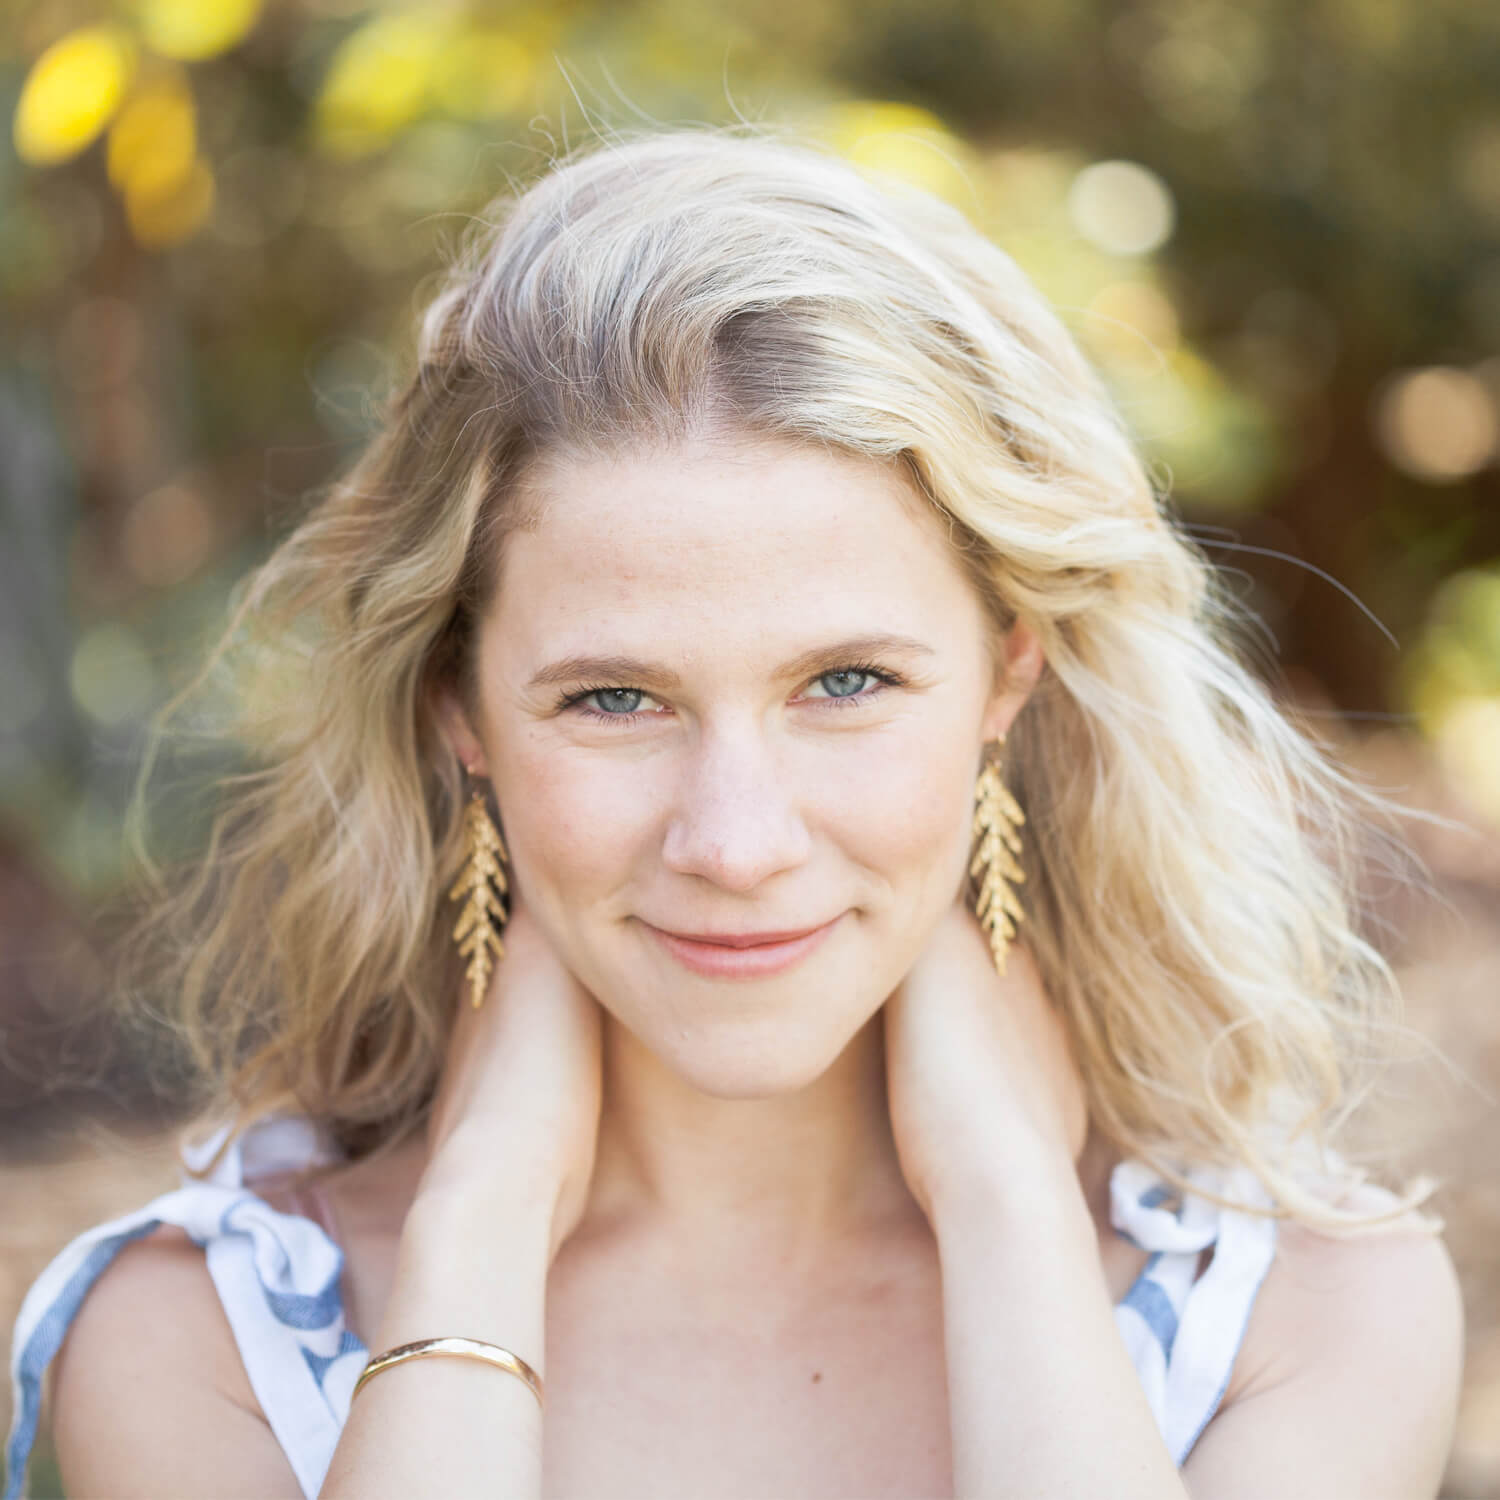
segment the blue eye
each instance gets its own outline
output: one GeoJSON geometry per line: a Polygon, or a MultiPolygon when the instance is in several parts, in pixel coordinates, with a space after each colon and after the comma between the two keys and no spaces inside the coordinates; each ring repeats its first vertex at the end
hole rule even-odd
{"type": "Polygon", "coordinates": [[[831,697],[840,698],[856,695],[861,689],[864,681],[871,678],[873,674],[861,669],[842,669],[824,674],[817,680],[826,687],[831,697]]]}
{"type": "Polygon", "coordinates": [[[598,689],[591,695],[606,714],[630,714],[637,710],[644,695],[640,690],[616,688],[598,689]]]}
{"type": "Polygon", "coordinates": [[[656,707],[644,709],[643,704],[654,704],[654,700],[641,689],[616,686],[601,685],[586,687],[562,699],[557,706],[561,710],[573,710],[583,717],[620,724],[633,722],[657,711],[656,707]]]}
{"type": "MultiPolygon", "coordinates": [[[[573,710],[583,717],[620,724],[628,724],[664,711],[659,707],[644,710],[642,704],[655,702],[644,690],[618,686],[599,685],[584,687],[560,700],[558,710],[573,710]]],[[[902,687],[907,681],[899,674],[869,666],[852,665],[826,672],[813,679],[812,686],[822,690],[804,695],[814,700],[850,707],[862,706],[881,695],[886,687],[902,687]]]]}

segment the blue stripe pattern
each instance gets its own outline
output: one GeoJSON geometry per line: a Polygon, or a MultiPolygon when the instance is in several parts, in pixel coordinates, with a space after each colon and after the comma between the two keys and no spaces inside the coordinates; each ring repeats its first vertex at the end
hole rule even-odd
{"type": "Polygon", "coordinates": [[[1129,1307],[1139,1313],[1159,1343],[1165,1356],[1170,1358],[1178,1327],[1177,1313],[1169,1297],[1159,1284],[1150,1278],[1150,1272],[1161,1259],[1161,1252],[1155,1252],[1119,1306],[1129,1307]]]}
{"type": "Polygon", "coordinates": [[[41,1403],[41,1380],[45,1369],[55,1355],[81,1303],[92,1286],[122,1247],[153,1232],[162,1221],[153,1219],[95,1245],[45,1311],[15,1361],[16,1385],[16,1412],[6,1453],[7,1479],[4,1500],[19,1500],[28,1457],[35,1441],[41,1403]]]}
{"type": "Polygon", "coordinates": [[[350,1354],[363,1354],[366,1348],[353,1332],[345,1328],[336,1351],[332,1356],[323,1356],[305,1348],[302,1353],[316,1381],[321,1386],[329,1366],[338,1359],[350,1354]]]}

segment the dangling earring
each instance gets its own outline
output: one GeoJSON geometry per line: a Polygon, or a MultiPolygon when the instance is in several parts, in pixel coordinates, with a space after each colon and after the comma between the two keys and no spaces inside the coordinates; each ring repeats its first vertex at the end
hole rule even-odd
{"type": "Polygon", "coordinates": [[[987,757],[976,783],[973,830],[979,841],[970,866],[970,877],[980,877],[975,913],[988,936],[997,972],[1005,974],[1007,948],[1025,914],[1010,883],[1020,884],[1026,878],[1016,858],[1023,848],[1017,830],[1025,821],[1024,813],[1002,780],[999,752],[1006,740],[1002,733],[995,742],[996,753],[987,757]]]}
{"type": "Polygon", "coordinates": [[[464,816],[465,865],[449,894],[449,900],[466,899],[453,933],[460,954],[468,959],[466,978],[472,1006],[478,1008],[483,1000],[495,959],[505,956],[500,931],[506,915],[499,899],[509,892],[505,865],[509,858],[499,832],[489,816],[482,787],[475,785],[464,816]]]}

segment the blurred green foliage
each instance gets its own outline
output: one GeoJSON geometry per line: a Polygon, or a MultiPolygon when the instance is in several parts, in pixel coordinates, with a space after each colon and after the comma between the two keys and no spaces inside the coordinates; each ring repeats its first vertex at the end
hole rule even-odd
{"type": "MultiPolygon", "coordinates": [[[[1059,306],[1104,372],[1181,512],[1266,624],[1285,670],[1347,712],[1411,714],[1460,769],[1478,805],[1500,819],[1500,506],[1500,9],[1489,0],[867,0],[867,4],[651,0],[361,5],[357,0],[43,0],[14,15],[0,46],[0,89],[13,130],[0,164],[0,451],[5,452],[0,607],[0,794],[21,837],[73,888],[99,893],[120,878],[120,817],[148,713],[181,679],[221,615],[229,586],[367,431],[375,399],[399,374],[423,280],[483,203],[569,142],[644,122],[759,120],[795,128],[872,168],[909,177],[953,200],[1014,254],[1059,306]],[[1394,646],[1329,578],[1355,593],[1400,643],[1394,646]]],[[[202,808],[172,806],[165,835],[189,843],[202,808]]]]}

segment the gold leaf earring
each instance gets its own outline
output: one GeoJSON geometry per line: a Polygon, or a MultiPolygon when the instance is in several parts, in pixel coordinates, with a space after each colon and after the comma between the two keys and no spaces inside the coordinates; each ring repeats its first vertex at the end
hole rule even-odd
{"type": "Polygon", "coordinates": [[[478,1009],[484,997],[495,960],[505,956],[500,934],[506,915],[500,899],[509,892],[505,865],[509,858],[499,832],[489,815],[482,787],[475,785],[464,816],[465,864],[449,893],[449,900],[465,900],[453,933],[460,954],[467,959],[466,978],[472,1006],[478,1009]]]}
{"type": "Polygon", "coordinates": [[[1025,821],[1024,813],[1002,780],[999,752],[1006,740],[1002,733],[995,742],[995,753],[988,755],[976,783],[973,830],[978,842],[970,867],[970,876],[979,878],[976,914],[989,939],[992,954],[998,973],[1005,974],[1007,948],[1025,914],[1012,887],[1026,879],[1016,857],[1023,850],[1018,829],[1025,821]]]}

